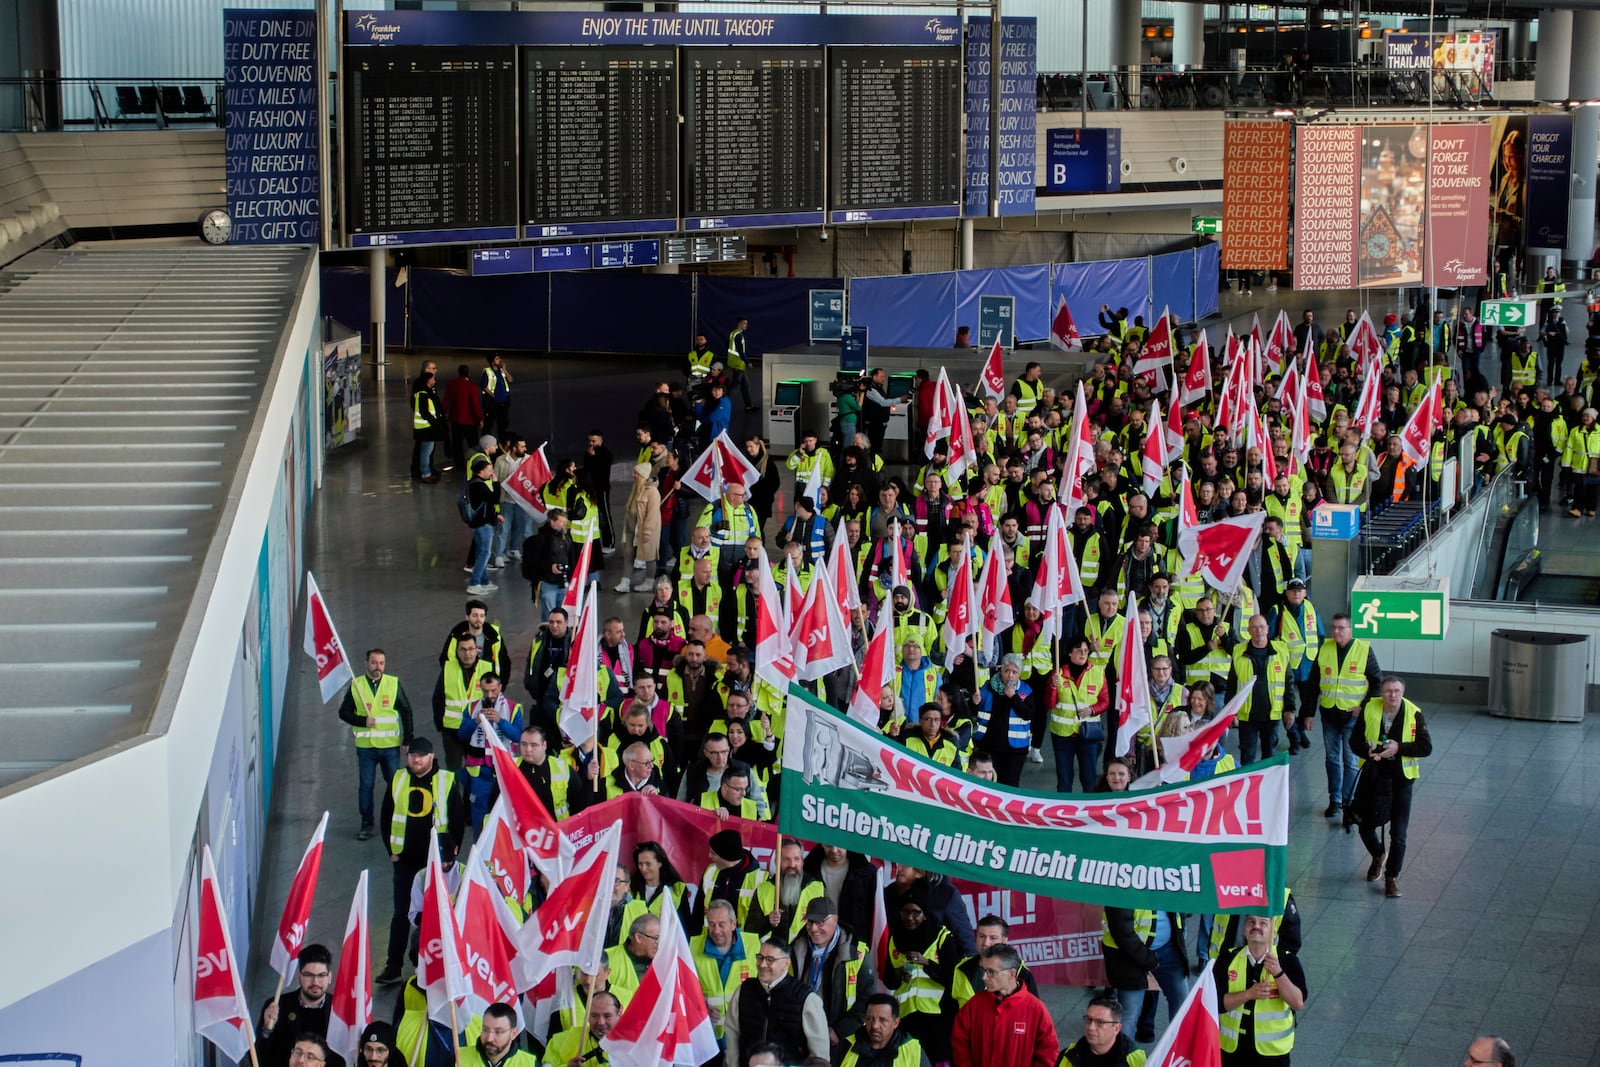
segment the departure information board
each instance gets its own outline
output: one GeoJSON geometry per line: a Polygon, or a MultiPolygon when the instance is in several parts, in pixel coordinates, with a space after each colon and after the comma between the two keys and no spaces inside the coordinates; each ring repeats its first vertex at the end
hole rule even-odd
{"type": "Polygon", "coordinates": [[[556,47],[523,49],[523,207],[529,238],[672,231],[676,229],[678,152],[675,50],[669,47],[556,47]]]}
{"type": "Polygon", "coordinates": [[[820,48],[718,48],[683,48],[685,229],[820,224],[824,211],[825,59],[820,48]]]}
{"type": "Polygon", "coordinates": [[[919,47],[887,48],[830,48],[831,75],[829,160],[831,222],[846,223],[917,218],[956,217],[960,209],[963,154],[961,130],[963,61],[960,54],[950,49],[919,47]]]}
{"type": "Polygon", "coordinates": [[[511,240],[517,238],[515,52],[511,47],[394,47],[351,49],[348,58],[347,224],[350,243],[359,246],[397,245],[469,240],[511,240]]]}

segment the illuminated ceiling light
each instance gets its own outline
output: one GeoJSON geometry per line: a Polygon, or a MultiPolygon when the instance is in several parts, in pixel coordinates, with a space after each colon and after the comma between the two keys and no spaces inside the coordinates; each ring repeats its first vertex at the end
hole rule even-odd
{"type": "Polygon", "coordinates": [[[1274,109],[1271,116],[1278,118],[1292,118],[1295,114],[1294,110],[1290,109],[1280,109],[1274,109]]]}

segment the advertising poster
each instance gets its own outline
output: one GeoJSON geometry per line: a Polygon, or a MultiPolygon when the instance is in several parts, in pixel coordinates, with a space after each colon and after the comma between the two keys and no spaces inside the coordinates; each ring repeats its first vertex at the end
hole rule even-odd
{"type": "Polygon", "coordinates": [[[1448,288],[1484,285],[1486,278],[1490,130],[1486,124],[1442,125],[1431,127],[1428,166],[1427,236],[1425,286],[1448,288]]]}
{"type": "Polygon", "coordinates": [[[1358,261],[1358,287],[1391,287],[1420,284],[1422,273],[1423,230],[1426,195],[1427,127],[1419,125],[1361,127],[1361,186],[1358,261]]]}
{"type": "Polygon", "coordinates": [[[1288,266],[1290,124],[1277,121],[1230,121],[1225,124],[1223,214],[1221,241],[1221,267],[1225,270],[1278,270],[1288,266]]]}
{"type": "Polygon", "coordinates": [[[316,20],[308,11],[228,9],[224,11],[226,192],[233,223],[232,244],[316,243],[321,233],[319,154],[317,130],[318,105],[315,54],[317,39],[316,20]]]}
{"type": "MultiPolygon", "coordinates": [[[[1348,289],[1358,285],[1356,245],[1361,174],[1361,130],[1357,127],[1329,127],[1301,126],[1297,133],[1295,213],[1294,288],[1299,289],[1348,289]]],[[[1229,224],[1224,216],[1224,237],[1229,224]]]]}
{"type": "Polygon", "coordinates": [[[1495,34],[1489,30],[1438,34],[1416,33],[1393,33],[1383,36],[1386,69],[1402,71],[1419,71],[1429,69],[1460,74],[1474,73],[1480,81],[1484,92],[1492,91],[1496,40],[1495,34]]]}
{"type": "Polygon", "coordinates": [[[1572,141],[1572,116],[1567,113],[1527,115],[1527,134],[1525,238],[1530,248],[1565,250],[1567,242],[1569,197],[1571,192],[1572,141]]]}
{"type": "MultiPolygon", "coordinates": [[[[1492,196],[1489,239],[1490,246],[1498,252],[1504,249],[1513,250],[1519,255],[1526,242],[1525,209],[1527,194],[1527,157],[1528,115],[1495,117],[1490,123],[1493,151],[1491,175],[1492,196]]],[[[1564,204],[1568,194],[1564,192],[1562,198],[1564,204]]]]}

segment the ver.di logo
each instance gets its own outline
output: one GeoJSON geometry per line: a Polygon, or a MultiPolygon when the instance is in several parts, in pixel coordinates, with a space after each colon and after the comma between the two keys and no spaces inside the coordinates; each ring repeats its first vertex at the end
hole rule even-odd
{"type": "Polygon", "coordinates": [[[1218,909],[1227,909],[1249,906],[1266,906],[1268,902],[1265,885],[1265,850],[1259,849],[1213,853],[1210,858],[1218,909]]]}

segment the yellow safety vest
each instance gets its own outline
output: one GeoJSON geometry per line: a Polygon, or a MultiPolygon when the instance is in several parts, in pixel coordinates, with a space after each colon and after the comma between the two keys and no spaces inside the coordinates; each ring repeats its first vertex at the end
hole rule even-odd
{"type": "Polygon", "coordinates": [[[1083,725],[1081,716],[1097,703],[1106,684],[1104,667],[1091,662],[1079,681],[1074,682],[1064,667],[1057,675],[1057,701],[1050,711],[1049,728],[1051,735],[1065,737],[1077,734],[1083,725]]]}
{"type": "MultiPolygon", "coordinates": [[[[546,763],[550,771],[550,783],[552,799],[555,808],[554,817],[558,820],[567,818],[570,813],[568,798],[572,770],[567,762],[552,754],[547,754],[546,763]]],[[[518,767],[522,766],[523,760],[520,755],[513,760],[518,767]]]]}
{"type": "MultiPolygon", "coordinates": [[[[1270,656],[1266,672],[1269,700],[1269,710],[1274,719],[1281,717],[1288,666],[1288,654],[1283,641],[1269,641],[1270,656]]],[[[1247,653],[1248,643],[1235,647],[1232,661],[1234,674],[1241,690],[1245,683],[1255,677],[1253,661],[1247,653]]],[[[1241,712],[1241,719],[1248,717],[1248,711],[1241,712]]]]}
{"type": "MultiPolygon", "coordinates": [[[[1352,472],[1346,472],[1341,462],[1336,462],[1329,471],[1329,478],[1334,503],[1349,505],[1357,502],[1362,497],[1367,481],[1367,469],[1358,459],[1356,470],[1352,472]]],[[[1362,502],[1361,509],[1365,514],[1366,504],[1362,502]]]]}
{"type": "MultiPolygon", "coordinates": [[[[1382,697],[1374,697],[1365,704],[1362,714],[1363,733],[1369,745],[1375,746],[1382,735],[1382,697]]],[[[1399,718],[1403,718],[1405,725],[1404,736],[1398,739],[1403,743],[1415,742],[1416,736],[1416,716],[1421,709],[1408,699],[1403,699],[1402,709],[1399,718]]],[[[1420,762],[1416,757],[1403,757],[1401,761],[1403,776],[1415,781],[1420,775],[1420,762]]],[[[1367,761],[1361,760],[1361,766],[1367,761]]]]}
{"type": "Polygon", "coordinates": [[[377,722],[375,727],[360,726],[352,728],[356,748],[389,749],[399,747],[403,741],[400,718],[395,705],[398,694],[399,680],[396,676],[385,674],[381,678],[375,691],[367,675],[361,673],[352,683],[350,691],[359,716],[372,718],[377,722]]]}
{"type": "Polygon", "coordinates": [[[1297,548],[1302,545],[1302,526],[1303,501],[1299,494],[1291,491],[1287,502],[1280,501],[1275,493],[1269,493],[1264,496],[1263,506],[1268,516],[1279,519],[1283,526],[1286,540],[1290,546],[1297,548]]]}
{"type": "Polygon", "coordinates": [[[393,811],[390,827],[389,846],[392,855],[398,856],[403,851],[406,822],[411,817],[431,817],[436,833],[445,833],[448,828],[447,802],[454,785],[454,773],[444,769],[437,769],[427,791],[412,788],[410,772],[403,768],[395,774],[391,784],[393,811]],[[426,805],[420,810],[412,811],[410,802],[413,795],[419,795],[426,805]]]}
{"type": "MultiPolygon", "coordinates": [[[[900,984],[893,992],[900,1005],[900,1018],[916,1013],[940,1014],[944,989],[938,982],[928,975],[922,965],[910,963],[891,936],[888,953],[889,965],[903,976],[900,984]]],[[[946,927],[922,953],[925,958],[937,962],[939,952],[950,938],[950,931],[946,927]]]]}
{"type": "Polygon", "coordinates": [[[1096,611],[1090,616],[1085,624],[1085,636],[1091,641],[1090,662],[1095,665],[1104,668],[1110,663],[1112,655],[1121,641],[1126,620],[1120,612],[1109,620],[1103,620],[1096,611]]]}
{"type": "MultiPolygon", "coordinates": [[[[1134,931],[1137,938],[1148,945],[1154,934],[1156,915],[1154,910],[1135,909],[1134,914],[1134,931]]],[[[1111,932],[1108,921],[1102,912],[1102,941],[1105,946],[1115,949],[1120,947],[1111,932]]]]}
{"type": "Polygon", "coordinates": [[[425,390],[419,389],[413,395],[413,430],[427,430],[434,424],[430,414],[437,416],[437,409],[432,394],[425,390]],[[424,409],[424,401],[426,401],[426,413],[424,409]]]}
{"type": "Polygon", "coordinates": [[[1291,659],[1290,666],[1298,669],[1306,659],[1316,661],[1320,645],[1318,618],[1313,603],[1308,599],[1303,602],[1304,618],[1304,632],[1286,603],[1280,610],[1280,630],[1279,639],[1285,644],[1291,659]]]}
{"type": "Polygon", "coordinates": [[[954,766],[960,753],[954,741],[942,734],[936,744],[931,749],[920,733],[911,733],[903,737],[906,748],[915,753],[920,754],[933,761],[948,766],[954,766]]]}
{"type": "MultiPolygon", "coordinates": [[[[1263,1000],[1246,1000],[1236,1009],[1222,1014],[1220,1021],[1220,1047],[1225,1054],[1238,1050],[1244,1012],[1249,1011],[1252,1015],[1255,1050],[1259,1056],[1289,1056],[1294,1043],[1294,1013],[1280,995],[1263,1000]]],[[[1249,957],[1247,948],[1242,948],[1229,960],[1227,993],[1241,993],[1248,988],[1247,974],[1249,957]]],[[[1263,970],[1263,978],[1270,979],[1263,970]]]]}
{"type": "MultiPolygon", "coordinates": [[[[745,925],[752,903],[761,884],[770,878],[769,872],[759,866],[745,874],[737,893],[738,900],[735,904],[737,921],[741,927],[745,925]]],[[[704,903],[708,903],[713,899],[711,895],[717,878],[720,872],[714,865],[709,865],[702,878],[701,899],[704,903]]]]}
{"type": "Polygon", "coordinates": [[[1019,378],[1014,381],[1014,386],[1020,395],[1018,399],[1017,410],[1024,418],[1034,411],[1040,401],[1044,387],[1042,381],[1030,382],[1024,378],[1019,378]]]}
{"type": "Polygon", "coordinates": [[[1090,538],[1085,546],[1082,558],[1077,561],[1080,575],[1081,583],[1085,589],[1093,589],[1099,576],[1102,537],[1096,536],[1090,538]]]}
{"type": "Polygon", "coordinates": [[[1531,388],[1537,384],[1537,353],[1531,349],[1526,353],[1520,354],[1514,351],[1511,355],[1511,380],[1512,384],[1531,388]]]}
{"type": "Polygon", "coordinates": [[[463,683],[464,675],[458,660],[449,660],[443,669],[444,711],[442,722],[445,730],[453,732],[461,725],[466,707],[477,699],[480,683],[483,676],[494,671],[493,665],[481,657],[475,664],[471,677],[463,683]]]}
{"type": "MultiPolygon", "coordinates": [[[[894,1056],[888,1067],[919,1067],[923,1059],[922,1049],[918,1040],[907,1036],[896,1050],[894,1056]]],[[[851,1040],[850,1047],[841,1062],[841,1067],[858,1067],[859,1057],[856,1048],[856,1042],[865,1040],[865,1034],[859,1031],[851,1040]]],[[[881,1062],[877,1058],[874,1063],[881,1062]]]]}
{"type": "Polygon", "coordinates": [[[1330,710],[1336,709],[1353,713],[1367,697],[1368,685],[1366,674],[1369,652],[1368,642],[1361,639],[1353,639],[1341,667],[1338,663],[1338,645],[1330,640],[1322,644],[1316,657],[1316,668],[1320,676],[1319,707],[1330,710]]]}
{"type": "Polygon", "coordinates": [[[1568,432],[1563,457],[1565,466],[1581,475],[1586,473],[1590,462],[1600,458],[1600,422],[1586,429],[1580,425],[1572,428],[1568,432]]]}
{"type": "Polygon", "coordinates": [[[755,934],[736,932],[745,958],[731,960],[727,980],[723,982],[719,962],[705,953],[707,937],[704,933],[690,939],[690,953],[707,1005],[715,1020],[714,1028],[719,1040],[723,1037],[722,1019],[726,1014],[728,998],[747,979],[755,976],[755,958],[761,941],[755,934]]]}
{"type": "MultiPolygon", "coordinates": [[[[705,810],[714,811],[726,806],[726,801],[721,798],[719,791],[713,790],[702,793],[699,799],[699,806],[705,810]]],[[[754,821],[759,819],[757,803],[747,797],[740,802],[738,810],[729,813],[737,817],[754,821]]]]}
{"type": "MultiPolygon", "coordinates": [[[[1203,681],[1212,681],[1214,676],[1226,675],[1230,663],[1229,654],[1224,648],[1208,649],[1201,659],[1185,668],[1185,683],[1191,686],[1203,681]]],[[[1198,649],[1206,646],[1211,634],[1204,631],[1198,623],[1190,621],[1184,624],[1189,632],[1191,648],[1198,649]]],[[[1212,626],[1213,632],[1220,621],[1212,626]]]]}

